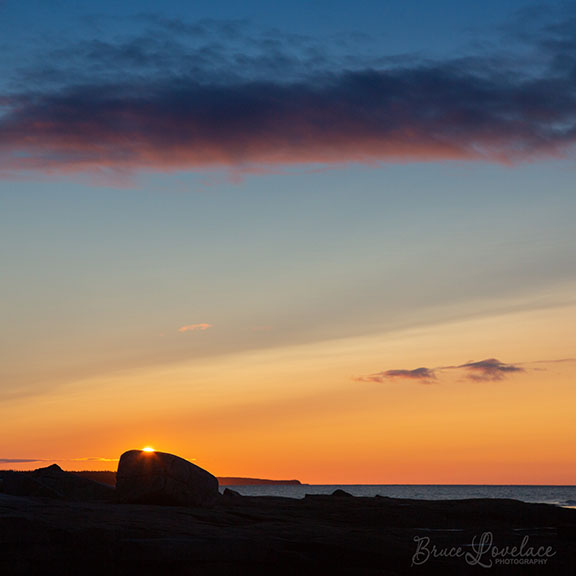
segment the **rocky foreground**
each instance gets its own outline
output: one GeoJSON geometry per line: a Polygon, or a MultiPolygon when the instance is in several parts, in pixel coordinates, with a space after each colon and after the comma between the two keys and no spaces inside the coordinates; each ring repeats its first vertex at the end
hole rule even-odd
{"type": "MultiPolygon", "coordinates": [[[[244,497],[228,493],[209,509],[100,502],[75,502],[53,499],[0,495],[0,574],[13,575],[43,574],[76,575],[288,575],[313,574],[317,575],[486,574],[544,574],[573,576],[576,572],[576,511],[508,500],[424,501],[338,496],[311,496],[301,500],[271,497],[244,497]],[[496,565],[489,554],[479,558],[483,564],[492,562],[491,569],[472,565],[467,558],[424,558],[434,544],[438,551],[465,546],[489,531],[497,547],[516,546],[528,535],[530,548],[549,547],[553,555],[543,564],[496,565]],[[430,538],[430,543],[417,554],[416,538],[430,538]]],[[[524,551],[523,557],[533,558],[524,551]]]]}
{"type": "Polygon", "coordinates": [[[302,500],[276,497],[246,497],[228,489],[207,507],[177,506],[126,503],[113,488],[67,473],[54,466],[27,475],[0,472],[0,575],[56,574],[61,575],[252,575],[415,575],[426,574],[453,575],[484,574],[488,576],[517,574],[575,576],[576,572],[576,510],[509,500],[428,501],[353,497],[339,490],[329,496],[308,496],[302,500]]]}

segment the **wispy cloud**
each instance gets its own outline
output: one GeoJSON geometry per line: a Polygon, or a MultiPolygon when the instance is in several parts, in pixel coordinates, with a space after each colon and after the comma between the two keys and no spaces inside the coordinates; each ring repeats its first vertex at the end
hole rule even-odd
{"type": "Polygon", "coordinates": [[[469,379],[477,381],[494,381],[503,379],[506,376],[512,373],[525,372],[525,369],[519,366],[511,364],[506,364],[496,359],[492,358],[476,362],[470,362],[456,367],[467,371],[469,379]]]}
{"type": "Polygon", "coordinates": [[[38,459],[34,459],[14,458],[0,458],[0,463],[23,463],[44,462],[49,460],[38,459]]]}
{"type": "Polygon", "coordinates": [[[359,377],[356,379],[357,381],[374,382],[383,382],[390,379],[399,379],[418,380],[426,382],[436,379],[436,375],[434,370],[424,367],[413,369],[393,369],[359,377]]]}
{"type": "Polygon", "coordinates": [[[196,324],[192,324],[181,326],[178,330],[178,332],[182,333],[200,331],[205,331],[213,327],[211,324],[205,323],[198,323],[196,324]]]}
{"type": "Polygon", "coordinates": [[[96,457],[83,457],[81,458],[12,458],[0,458],[0,463],[24,463],[47,462],[83,462],[81,461],[90,462],[116,462],[120,459],[116,458],[96,457]]]}
{"type": "Polygon", "coordinates": [[[531,362],[529,363],[532,364],[555,364],[572,363],[576,363],[576,358],[560,358],[562,359],[550,360],[539,360],[531,362]]]}
{"type": "Polygon", "coordinates": [[[81,458],[61,459],[59,460],[61,461],[76,461],[81,462],[79,461],[94,462],[115,462],[119,461],[119,458],[115,458],[95,457],[85,457],[81,458]]]}
{"type": "Polygon", "coordinates": [[[239,49],[229,50],[219,42],[190,48],[166,32],[189,34],[183,24],[164,22],[164,36],[154,35],[113,43],[92,40],[77,51],[62,47],[61,58],[69,68],[59,69],[55,56],[50,67],[29,72],[34,80],[0,97],[0,174],[19,174],[30,171],[67,172],[91,171],[180,170],[211,166],[222,166],[253,170],[280,164],[394,161],[475,160],[507,162],[570,154],[576,142],[576,98],[573,74],[573,40],[565,25],[541,29],[533,45],[538,52],[537,65],[500,55],[436,61],[379,59],[354,65],[344,53],[331,60],[320,51],[307,46],[305,37],[292,40],[315,66],[309,68],[287,50],[285,38],[259,38],[254,47],[238,27],[229,26],[229,39],[240,38],[239,49]],[[111,60],[124,74],[109,75],[111,60]],[[27,89],[27,85],[41,86],[41,78],[48,78],[44,88],[27,89]]]}

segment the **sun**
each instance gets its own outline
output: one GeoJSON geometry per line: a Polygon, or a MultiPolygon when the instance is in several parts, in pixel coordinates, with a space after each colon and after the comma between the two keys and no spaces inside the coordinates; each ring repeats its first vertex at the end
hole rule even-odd
{"type": "Polygon", "coordinates": [[[155,449],[153,447],[147,446],[143,448],[142,451],[147,452],[155,452],[155,449]]]}

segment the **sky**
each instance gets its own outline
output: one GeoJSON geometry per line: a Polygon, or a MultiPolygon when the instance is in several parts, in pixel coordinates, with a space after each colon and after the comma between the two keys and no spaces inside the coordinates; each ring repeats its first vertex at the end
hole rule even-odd
{"type": "Polygon", "coordinates": [[[117,2],[2,0],[0,8],[0,196],[0,468],[31,469],[56,462],[66,469],[114,469],[123,451],[149,446],[187,458],[217,475],[292,479],[313,483],[386,484],[573,484],[575,476],[576,278],[575,178],[576,108],[576,3],[572,1],[473,0],[305,1],[117,2]]]}

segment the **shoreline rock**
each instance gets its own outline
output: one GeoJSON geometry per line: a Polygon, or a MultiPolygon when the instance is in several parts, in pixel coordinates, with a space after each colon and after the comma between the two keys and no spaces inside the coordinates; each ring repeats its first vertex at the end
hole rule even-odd
{"type": "MultiPolygon", "coordinates": [[[[256,497],[230,495],[220,499],[210,508],[201,508],[97,502],[78,502],[41,498],[26,498],[0,494],[0,570],[2,574],[27,575],[55,573],[91,575],[114,574],[146,576],[162,574],[226,576],[233,574],[256,576],[320,575],[345,576],[359,575],[402,576],[488,573],[482,567],[475,571],[461,558],[431,558],[421,567],[410,565],[416,550],[415,538],[427,537],[439,550],[454,547],[470,547],[472,540],[490,531],[498,548],[519,546],[526,535],[531,546],[551,546],[555,554],[546,565],[528,567],[532,576],[573,576],[576,563],[576,511],[544,504],[528,504],[513,500],[479,499],[447,501],[403,500],[389,498],[323,496],[299,499],[266,496],[256,497]]],[[[519,576],[528,572],[526,566],[496,565],[489,570],[491,576],[519,576]]]]}
{"type": "Polygon", "coordinates": [[[190,506],[204,507],[213,505],[219,496],[218,481],[212,474],[192,463],[172,454],[161,452],[148,452],[140,450],[131,450],[122,454],[118,467],[116,487],[117,496],[120,501],[132,503],[190,506]]]}
{"type": "Polygon", "coordinates": [[[0,492],[16,496],[27,496],[79,501],[110,500],[114,498],[115,490],[108,485],[84,478],[63,470],[58,465],[54,464],[47,467],[37,469],[29,472],[7,471],[0,471],[0,492]]]}

